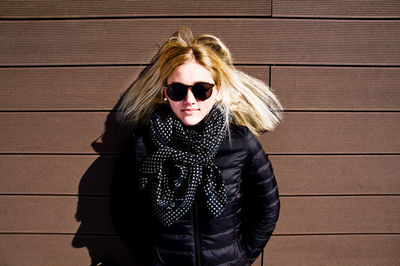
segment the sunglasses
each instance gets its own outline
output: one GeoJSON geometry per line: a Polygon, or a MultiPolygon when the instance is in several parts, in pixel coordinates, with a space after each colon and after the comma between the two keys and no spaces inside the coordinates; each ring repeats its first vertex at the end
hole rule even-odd
{"type": "Polygon", "coordinates": [[[188,91],[189,88],[191,88],[193,94],[197,100],[203,101],[209,98],[212,94],[212,88],[216,85],[211,83],[203,82],[198,82],[193,85],[186,85],[179,83],[173,83],[165,86],[166,90],[166,93],[171,100],[176,101],[180,101],[186,98],[188,91]]]}

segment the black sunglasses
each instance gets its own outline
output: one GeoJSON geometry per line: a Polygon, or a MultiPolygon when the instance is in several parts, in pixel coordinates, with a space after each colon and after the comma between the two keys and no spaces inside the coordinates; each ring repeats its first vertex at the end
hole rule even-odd
{"type": "Polygon", "coordinates": [[[165,86],[166,90],[166,93],[171,100],[176,101],[180,101],[186,98],[187,92],[188,94],[188,89],[191,88],[193,94],[197,100],[199,100],[203,101],[209,98],[212,94],[212,88],[216,85],[211,83],[203,82],[198,82],[193,85],[185,85],[181,83],[173,83],[165,86]]]}

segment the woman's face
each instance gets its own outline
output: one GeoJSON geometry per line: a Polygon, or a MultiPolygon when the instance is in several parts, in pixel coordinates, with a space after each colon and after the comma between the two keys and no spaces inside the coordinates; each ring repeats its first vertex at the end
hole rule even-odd
{"type": "MultiPolygon", "coordinates": [[[[171,108],[175,115],[187,126],[192,126],[197,124],[209,113],[216,101],[219,91],[215,86],[212,89],[213,91],[210,97],[203,101],[196,99],[190,87],[186,96],[182,101],[174,101],[169,98],[164,90],[164,93],[168,100],[171,108]]],[[[193,85],[198,82],[205,82],[214,84],[215,83],[209,71],[204,67],[198,63],[195,59],[192,59],[181,65],[168,77],[167,84],[177,83],[181,83],[185,85],[193,85]]]]}

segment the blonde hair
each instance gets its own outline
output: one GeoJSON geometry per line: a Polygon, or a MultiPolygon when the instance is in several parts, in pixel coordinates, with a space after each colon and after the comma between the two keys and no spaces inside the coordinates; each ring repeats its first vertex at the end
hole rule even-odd
{"type": "Polygon", "coordinates": [[[124,95],[119,107],[119,117],[129,125],[135,126],[147,124],[150,116],[157,104],[166,104],[163,100],[163,88],[168,78],[175,70],[179,66],[193,58],[200,64],[210,71],[217,88],[223,91],[218,102],[224,110],[226,124],[233,123],[246,126],[256,135],[262,132],[271,130],[278,124],[281,119],[282,106],[276,97],[265,83],[238,70],[234,67],[232,57],[229,50],[217,37],[210,35],[200,35],[195,40],[189,28],[182,28],[168,39],[155,56],[150,64],[140,74],[124,95]]]}

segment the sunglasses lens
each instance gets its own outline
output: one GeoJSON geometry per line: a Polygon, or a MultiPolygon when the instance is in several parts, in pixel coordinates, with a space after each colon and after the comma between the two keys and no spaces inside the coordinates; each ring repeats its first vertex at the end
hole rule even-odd
{"type": "Polygon", "coordinates": [[[213,84],[205,83],[197,83],[193,85],[192,90],[195,97],[199,100],[204,100],[208,99],[211,95],[212,94],[212,90],[213,84]]]}
{"type": "Polygon", "coordinates": [[[170,99],[174,101],[180,101],[184,99],[186,97],[188,88],[184,85],[179,83],[174,83],[172,84],[167,86],[167,94],[170,99]]]}
{"type": "Polygon", "coordinates": [[[196,99],[202,101],[208,99],[212,94],[212,89],[214,85],[214,84],[207,83],[203,82],[198,82],[192,86],[188,86],[180,83],[173,83],[165,87],[167,88],[166,92],[169,98],[174,101],[180,101],[186,98],[187,92],[189,88],[192,88],[192,92],[196,99]]]}

